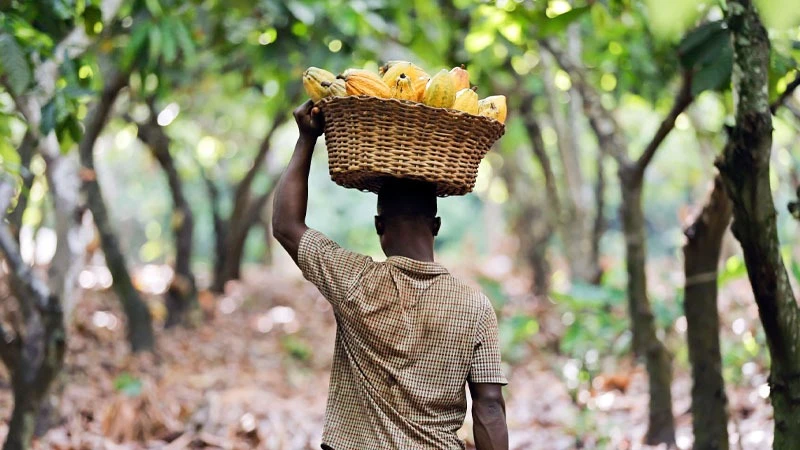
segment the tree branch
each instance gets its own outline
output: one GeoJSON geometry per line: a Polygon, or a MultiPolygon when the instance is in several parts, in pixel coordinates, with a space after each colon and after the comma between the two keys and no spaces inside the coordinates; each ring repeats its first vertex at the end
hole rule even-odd
{"type": "Polygon", "coordinates": [[[545,181],[545,187],[549,201],[555,214],[557,224],[563,219],[560,199],[558,193],[557,183],[550,159],[547,154],[541,133],[541,128],[536,118],[532,109],[534,98],[533,94],[527,94],[522,100],[520,106],[520,115],[523,121],[531,146],[531,148],[539,163],[543,173],[545,181]]]}
{"type": "Polygon", "coordinates": [[[34,180],[34,176],[30,169],[30,163],[34,153],[34,149],[39,142],[30,126],[29,126],[17,151],[20,157],[20,169],[22,180],[22,186],[18,201],[14,208],[8,216],[8,220],[12,228],[12,232],[18,242],[23,215],[27,206],[30,189],[34,180]]]}
{"type": "Polygon", "coordinates": [[[572,84],[580,94],[583,102],[583,108],[591,126],[598,139],[598,143],[602,151],[614,158],[620,166],[629,166],[631,162],[626,150],[627,144],[612,113],[603,106],[598,92],[591,85],[586,78],[585,69],[576,62],[571,60],[553,39],[543,39],[539,41],[540,46],[552,54],[560,66],[570,77],[572,84]]]}
{"type": "Polygon", "coordinates": [[[642,177],[646,169],[663,141],[675,126],[675,122],[678,116],[693,102],[694,98],[691,92],[692,76],[692,72],[687,70],[682,73],[680,90],[676,95],[672,108],[668,114],[661,123],[657,131],[635,164],[636,175],[642,177]]]}
{"type": "MultiPolygon", "coordinates": [[[[252,165],[235,189],[234,202],[234,207],[230,219],[230,223],[235,223],[246,214],[247,209],[250,199],[252,184],[255,178],[261,169],[263,163],[271,149],[271,140],[278,127],[283,124],[289,114],[289,110],[282,110],[276,114],[270,127],[262,140],[252,165]]],[[[299,89],[294,89],[290,95],[290,100],[291,104],[295,103],[299,97],[300,92],[299,89]]]]}
{"type": "MultiPolygon", "coordinates": [[[[32,301],[35,308],[39,310],[44,310],[48,307],[47,300],[49,296],[49,288],[34,275],[31,267],[23,261],[19,248],[13,235],[4,223],[0,228],[0,251],[5,257],[14,290],[21,303],[32,301]]],[[[0,180],[0,211],[6,211],[13,196],[13,187],[10,183],[0,180]]]]}
{"type": "Polygon", "coordinates": [[[778,108],[785,103],[788,98],[792,96],[797,87],[800,86],[800,72],[792,82],[788,84],[786,88],[779,96],[770,106],[772,114],[776,113],[778,108]]]}
{"type": "Polygon", "coordinates": [[[95,143],[107,121],[114,103],[120,91],[128,82],[128,77],[127,73],[119,72],[113,72],[109,77],[96,104],[86,122],[84,135],[79,144],[79,150],[81,165],[87,169],[94,170],[94,162],[93,151],[95,143]]]}

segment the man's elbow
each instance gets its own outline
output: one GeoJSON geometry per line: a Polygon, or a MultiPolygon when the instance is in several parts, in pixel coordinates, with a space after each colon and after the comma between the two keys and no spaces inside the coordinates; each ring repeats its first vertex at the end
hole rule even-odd
{"type": "Polygon", "coordinates": [[[272,235],[280,244],[285,246],[287,242],[292,234],[292,227],[288,225],[285,221],[281,220],[278,216],[273,216],[272,225],[272,235]]]}
{"type": "Polygon", "coordinates": [[[473,410],[474,414],[493,421],[499,419],[505,420],[505,403],[502,394],[498,396],[488,396],[479,398],[473,400],[473,410]]]}

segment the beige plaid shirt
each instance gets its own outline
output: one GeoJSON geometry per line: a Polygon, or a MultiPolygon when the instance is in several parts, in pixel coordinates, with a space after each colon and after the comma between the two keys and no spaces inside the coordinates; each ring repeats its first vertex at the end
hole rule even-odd
{"type": "Polygon", "coordinates": [[[463,423],[466,412],[465,382],[507,384],[501,368],[496,315],[489,301],[484,295],[452,277],[440,264],[393,256],[382,262],[375,262],[369,257],[345,250],[319,232],[309,229],[300,240],[298,264],[306,278],[316,285],[333,307],[337,324],[337,331],[322,445],[338,450],[410,449],[465,449],[456,433],[463,423]]]}

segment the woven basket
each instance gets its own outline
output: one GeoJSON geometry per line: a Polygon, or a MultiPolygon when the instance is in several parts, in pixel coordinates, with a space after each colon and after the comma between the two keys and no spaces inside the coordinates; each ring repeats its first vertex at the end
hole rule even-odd
{"type": "Polygon", "coordinates": [[[436,183],[438,196],[463,195],[471,192],[475,184],[479,163],[495,141],[503,135],[506,126],[495,120],[448,109],[431,107],[424,104],[394,99],[383,99],[365,96],[323,98],[319,104],[325,119],[325,137],[329,158],[329,169],[332,180],[341,186],[377,193],[386,178],[403,178],[436,183]]]}

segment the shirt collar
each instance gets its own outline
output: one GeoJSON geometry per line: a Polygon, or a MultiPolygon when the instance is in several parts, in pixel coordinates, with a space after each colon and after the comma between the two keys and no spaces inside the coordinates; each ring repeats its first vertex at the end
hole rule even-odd
{"type": "Polygon", "coordinates": [[[441,264],[434,262],[428,262],[415,260],[404,256],[391,256],[385,261],[393,266],[405,271],[426,275],[436,275],[445,274],[449,272],[441,264]]]}

